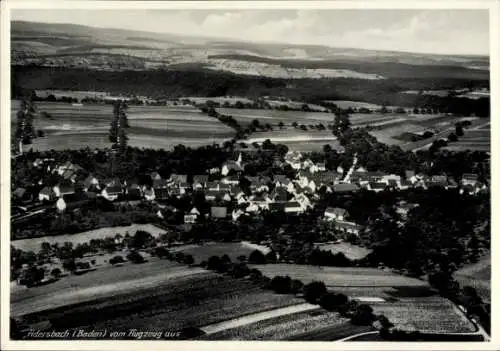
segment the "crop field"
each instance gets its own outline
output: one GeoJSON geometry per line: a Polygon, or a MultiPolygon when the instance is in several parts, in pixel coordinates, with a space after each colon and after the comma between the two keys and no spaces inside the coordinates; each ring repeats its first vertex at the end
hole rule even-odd
{"type": "Polygon", "coordinates": [[[218,103],[223,104],[226,102],[232,105],[239,101],[244,104],[253,103],[253,101],[247,98],[243,97],[239,97],[235,96],[237,97],[191,97],[181,98],[182,101],[182,99],[186,99],[191,101],[197,104],[202,104],[206,103],[206,101],[210,100],[215,102],[218,103]]]}
{"type": "Polygon", "coordinates": [[[324,251],[330,251],[334,254],[338,253],[342,253],[348,258],[352,260],[362,259],[368,255],[371,251],[371,250],[355,245],[345,242],[330,244],[317,244],[316,246],[320,249],[324,251]]]}
{"type": "Polygon", "coordinates": [[[338,100],[327,100],[324,102],[331,103],[332,103],[338,106],[337,107],[344,109],[353,108],[364,108],[372,110],[380,109],[382,106],[376,104],[365,102],[358,101],[338,100]]]}
{"type": "MultiPolygon", "coordinates": [[[[129,123],[131,127],[128,131],[129,145],[134,147],[170,149],[179,144],[193,147],[222,142],[234,136],[234,130],[220,122],[215,118],[211,118],[193,108],[153,106],[131,106],[128,111],[129,123]]],[[[87,147],[96,148],[111,147],[108,137],[109,124],[112,117],[112,105],[91,105],[75,106],[71,104],[40,102],[36,104],[40,115],[35,119],[35,129],[45,131],[45,137],[34,139],[32,145],[27,146],[27,149],[42,150],[55,149],[53,150],[76,149],[87,147]],[[42,117],[43,112],[49,113],[53,118],[42,117]]],[[[15,132],[16,115],[19,105],[19,101],[13,101],[11,111],[11,134],[15,132]]]]}
{"type": "Polygon", "coordinates": [[[337,288],[348,288],[355,287],[364,288],[366,291],[365,295],[369,297],[372,288],[411,287],[424,287],[428,285],[425,282],[393,273],[373,268],[360,268],[322,267],[306,265],[286,264],[266,264],[264,265],[252,265],[252,267],[261,270],[264,275],[272,278],[277,275],[287,275],[294,279],[299,279],[305,284],[314,281],[323,281],[327,287],[337,290],[337,288]]]}
{"type": "Polygon", "coordinates": [[[349,323],[347,319],[343,318],[336,312],[329,312],[318,307],[318,309],[290,314],[277,317],[238,327],[203,336],[198,339],[205,340],[285,340],[298,334],[311,332],[328,326],[333,328],[349,323]]]}
{"type": "Polygon", "coordinates": [[[475,327],[459,309],[450,301],[442,297],[434,296],[435,297],[415,298],[407,299],[403,301],[392,302],[374,303],[370,304],[374,310],[374,314],[384,314],[397,328],[409,331],[418,330],[422,332],[462,333],[475,331],[475,327]]]}
{"type": "Polygon", "coordinates": [[[477,129],[473,129],[465,130],[463,136],[461,136],[457,142],[449,143],[447,147],[448,150],[461,151],[465,150],[480,151],[491,151],[491,131],[488,129],[477,129]]]}
{"type": "Polygon", "coordinates": [[[475,288],[480,296],[486,301],[490,301],[491,297],[491,256],[488,255],[483,257],[476,263],[467,265],[455,272],[454,278],[459,282],[461,286],[471,286],[475,288]]]}
{"type": "MultiPolygon", "coordinates": [[[[141,284],[132,283],[133,290],[125,292],[119,290],[109,297],[30,315],[25,315],[24,319],[33,322],[41,320],[50,320],[54,328],[69,328],[90,327],[98,329],[110,328],[116,330],[128,330],[132,328],[152,330],[156,330],[160,325],[161,329],[175,331],[185,327],[201,327],[247,315],[303,303],[303,300],[289,295],[280,295],[265,291],[256,286],[248,280],[242,279],[237,280],[204,270],[204,273],[176,277],[145,287],[141,284]]],[[[187,270],[196,270],[196,268],[183,268],[187,270]]],[[[148,271],[144,268],[142,275],[148,271]]],[[[145,263],[137,266],[145,267],[145,263]]]]}
{"type": "Polygon", "coordinates": [[[157,259],[138,265],[131,264],[118,267],[108,266],[99,269],[82,275],[71,275],[50,284],[16,291],[11,293],[11,314],[19,315],[91,300],[118,295],[122,293],[144,289],[151,287],[160,286],[171,279],[200,274],[204,275],[210,273],[197,268],[189,268],[170,261],[157,259]]]}
{"type": "Polygon", "coordinates": [[[101,239],[107,237],[113,237],[118,233],[124,236],[127,232],[131,235],[134,235],[137,230],[143,230],[149,232],[152,236],[157,237],[166,231],[151,224],[133,224],[129,226],[107,227],[74,234],[69,234],[54,236],[48,236],[10,241],[15,248],[25,251],[32,251],[37,252],[40,250],[42,242],[47,242],[51,244],[58,243],[62,245],[66,242],[70,242],[74,245],[87,242],[93,239],[101,239]]]}
{"type": "Polygon", "coordinates": [[[244,244],[239,242],[233,243],[207,243],[203,245],[190,245],[186,248],[173,249],[172,251],[181,251],[186,254],[190,254],[194,257],[196,264],[207,260],[212,256],[221,256],[226,254],[230,257],[233,262],[238,262],[238,256],[244,255],[248,258],[249,254],[254,251],[254,249],[244,244]]]}
{"type": "MultiPolygon", "coordinates": [[[[296,101],[289,101],[271,100],[267,99],[266,101],[270,106],[274,108],[279,107],[284,105],[290,107],[288,108],[296,109],[300,109],[304,104],[304,102],[296,101]]],[[[308,103],[309,108],[316,111],[328,112],[328,109],[322,106],[308,103]]]]}
{"type": "Polygon", "coordinates": [[[282,129],[276,129],[272,131],[260,132],[253,133],[250,138],[244,141],[245,143],[250,144],[254,142],[261,143],[267,139],[274,143],[278,143],[286,145],[291,149],[304,152],[313,151],[322,151],[324,144],[329,144],[333,149],[342,150],[343,148],[337,140],[335,136],[333,136],[329,130],[309,130],[305,131],[289,127],[282,129]]]}
{"type": "Polygon", "coordinates": [[[256,118],[262,124],[278,125],[280,121],[286,125],[290,125],[294,122],[305,125],[322,123],[324,124],[333,123],[334,119],[334,115],[330,113],[316,112],[286,111],[273,110],[255,109],[240,109],[218,108],[217,111],[222,114],[231,116],[243,126],[244,126],[250,123],[256,118]]]}

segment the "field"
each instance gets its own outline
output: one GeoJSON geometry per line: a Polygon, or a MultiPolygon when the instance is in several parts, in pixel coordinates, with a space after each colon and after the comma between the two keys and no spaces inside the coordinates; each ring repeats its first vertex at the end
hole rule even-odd
{"type": "Polygon", "coordinates": [[[488,124],[484,124],[486,125],[479,126],[478,129],[473,129],[465,130],[463,136],[461,136],[457,142],[450,143],[445,149],[456,151],[470,150],[477,151],[484,151],[491,152],[491,132],[489,128],[491,126],[488,124]]]}
{"type": "Polygon", "coordinates": [[[180,251],[186,254],[191,254],[194,258],[196,263],[200,263],[201,261],[205,261],[212,256],[221,256],[226,254],[230,257],[233,262],[238,262],[238,256],[244,255],[248,258],[249,254],[254,251],[254,249],[240,242],[234,243],[208,243],[201,245],[189,245],[185,247],[173,248],[172,251],[180,251]]]}
{"type": "Polygon", "coordinates": [[[314,310],[295,313],[264,320],[254,323],[222,331],[198,338],[204,340],[285,340],[299,334],[311,332],[328,326],[334,328],[342,325],[349,324],[348,320],[341,317],[335,312],[329,312],[322,309],[318,308],[314,310]]]}
{"type": "Polygon", "coordinates": [[[326,251],[330,251],[334,254],[341,252],[348,258],[352,260],[356,260],[361,259],[368,255],[371,251],[371,250],[345,242],[330,244],[317,244],[316,246],[320,249],[326,251]]]}
{"type": "Polygon", "coordinates": [[[32,323],[49,320],[54,328],[75,328],[88,326],[97,329],[127,330],[131,328],[154,330],[160,329],[175,331],[185,327],[202,327],[243,316],[300,304],[303,300],[287,295],[279,295],[262,290],[248,280],[243,279],[237,280],[197,268],[182,267],[165,260],[156,260],[143,264],[104,269],[81,276],[69,277],[51,285],[30,289],[25,291],[36,291],[31,298],[13,295],[13,315],[23,315],[25,322],[32,323]],[[69,304],[68,295],[78,296],[73,305],[69,304]],[[81,297],[92,290],[100,295],[87,295],[88,301],[81,297]],[[52,301],[44,307],[61,307],[42,311],[43,303],[52,301]],[[66,284],[66,290],[60,287],[52,288],[57,283],[66,284]],[[50,292],[40,293],[39,290],[51,288],[50,292]],[[38,309],[39,313],[25,315],[38,309]],[[144,271],[149,275],[144,278],[144,271]]]}
{"type": "Polygon", "coordinates": [[[290,125],[294,122],[305,125],[322,123],[325,124],[333,123],[335,117],[332,113],[316,112],[287,111],[256,109],[240,109],[218,108],[217,111],[222,114],[231,116],[243,126],[244,126],[250,123],[256,118],[261,124],[265,124],[269,123],[273,126],[277,126],[281,122],[287,125],[290,125]]]}
{"type": "Polygon", "coordinates": [[[436,297],[415,298],[407,299],[403,301],[394,302],[370,303],[373,309],[375,314],[384,314],[397,328],[409,331],[418,330],[422,332],[447,333],[456,333],[475,332],[475,327],[461,311],[448,300],[435,296],[436,297]]]}
{"type": "MultiPolygon", "coordinates": [[[[171,149],[176,145],[183,144],[187,146],[196,147],[207,144],[220,143],[234,136],[234,130],[215,119],[207,116],[193,108],[150,106],[131,106],[128,111],[129,123],[131,127],[128,131],[129,145],[136,147],[171,149]]],[[[33,144],[27,147],[37,150],[43,150],[52,149],[59,150],[71,148],[76,149],[88,146],[92,148],[103,148],[111,146],[108,137],[109,124],[112,116],[112,105],[91,105],[75,106],[71,104],[40,102],[36,104],[40,115],[35,122],[35,129],[45,131],[45,137],[33,139],[33,144]],[[42,112],[49,113],[53,118],[41,117],[42,112]]],[[[19,101],[13,101],[11,109],[11,135],[15,130],[16,117],[19,101]]]]}
{"type": "Polygon", "coordinates": [[[463,267],[456,272],[454,276],[460,284],[462,286],[471,286],[475,288],[484,301],[490,301],[491,297],[491,256],[488,255],[483,257],[476,263],[467,265],[463,267]]]}
{"type": "Polygon", "coordinates": [[[155,237],[157,237],[166,231],[151,224],[133,224],[129,226],[109,227],[97,229],[75,234],[70,234],[54,236],[48,236],[10,241],[15,248],[25,251],[32,251],[37,252],[40,250],[42,242],[47,242],[51,244],[58,243],[61,245],[66,242],[70,242],[74,245],[81,243],[88,242],[92,239],[101,239],[105,237],[113,237],[118,233],[124,236],[127,232],[131,235],[134,235],[137,230],[143,230],[148,232],[155,237]]]}
{"type": "Polygon", "coordinates": [[[264,275],[271,277],[278,275],[288,275],[293,279],[297,279],[302,280],[304,284],[314,281],[323,281],[327,287],[336,290],[355,287],[365,289],[365,296],[371,296],[372,288],[387,288],[398,287],[419,288],[428,286],[425,282],[382,270],[373,268],[354,268],[324,267],[289,264],[267,264],[251,266],[262,271],[264,275]]]}

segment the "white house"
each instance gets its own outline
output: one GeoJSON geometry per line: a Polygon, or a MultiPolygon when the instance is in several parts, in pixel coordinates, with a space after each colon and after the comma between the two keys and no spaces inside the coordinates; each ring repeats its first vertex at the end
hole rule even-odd
{"type": "Polygon", "coordinates": [[[241,210],[242,209],[236,209],[238,210],[233,210],[232,213],[232,217],[233,221],[237,221],[240,216],[245,214],[246,213],[241,210]]]}
{"type": "Polygon", "coordinates": [[[348,212],[344,209],[336,207],[335,208],[329,207],[325,210],[324,215],[325,219],[329,220],[329,221],[333,220],[337,220],[344,221],[348,216],[348,212]]]}
{"type": "Polygon", "coordinates": [[[47,201],[51,201],[55,199],[57,197],[56,194],[52,188],[48,187],[45,187],[40,191],[39,196],[39,201],[41,201],[41,202],[45,200],[47,201]]]}
{"type": "Polygon", "coordinates": [[[303,212],[303,208],[302,207],[298,202],[294,201],[290,201],[285,204],[285,212],[288,213],[299,213],[303,212]]]}
{"type": "Polygon", "coordinates": [[[254,213],[258,212],[260,208],[259,207],[256,203],[250,203],[245,210],[246,212],[250,212],[254,213]]]}
{"type": "Polygon", "coordinates": [[[154,201],[156,197],[155,194],[154,188],[144,188],[143,190],[143,194],[144,198],[148,201],[154,201]]]}

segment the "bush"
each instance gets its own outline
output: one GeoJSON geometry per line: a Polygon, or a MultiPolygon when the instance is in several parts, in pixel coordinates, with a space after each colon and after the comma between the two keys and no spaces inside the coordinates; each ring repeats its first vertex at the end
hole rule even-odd
{"type": "Polygon", "coordinates": [[[55,268],[51,271],[51,275],[55,278],[59,278],[61,276],[62,272],[59,268],[55,268]]]}
{"type": "Polygon", "coordinates": [[[165,247],[156,247],[154,253],[155,251],[155,255],[160,258],[166,258],[168,256],[169,252],[165,247]]]}
{"type": "Polygon", "coordinates": [[[290,293],[291,289],[291,278],[287,276],[286,277],[280,276],[275,276],[275,277],[271,279],[271,289],[277,293],[280,294],[285,294],[290,293]]]}
{"type": "Polygon", "coordinates": [[[344,294],[328,293],[327,293],[320,297],[319,303],[321,306],[327,310],[331,311],[335,311],[337,310],[348,302],[348,298],[344,294]]]}
{"type": "Polygon", "coordinates": [[[75,262],[73,259],[71,259],[63,262],[63,268],[68,271],[73,272],[77,269],[75,262]]]}
{"type": "Polygon", "coordinates": [[[177,252],[173,255],[175,256],[175,261],[179,263],[182,263],[183,262],[185,258],[185,254],[182,252],[177,252]]]}
{"type": "Polygon", "coordinates": [[[109,260],[109,263],[113,265],[125,262],[124,258],[122,256],[118,255],[116,256],[115,256],[109,260]]]}
{"type": "Polygon", "coordinates": [[[326,293],[327,291],[325,284],[322,282],[315,281],[308,284],[304,287],[304,296],[306,300],[307,301],[314,304],[318,303],[318,302],[322,295],[326,293]]]}
{"type": "Polygon", "coordinates": [[[212,270],[217,270],[217,269],[220,265],[220,258],[217,256],[211,256],[208,260],[207,265],[207,269],[212,270]]]}
{"type": "Polygon", "coordinates": [[[135,264],[139,264],[145,262],[145,260],[141,254],[136,251],[132,251],[127,255],[127,259],[131,262],[135,264]]]}
{"type": "Polygon", "coordinates": [[[263,276],[260,270],[253,268],[255,269],[251,269],[249,273],[251,279],[255,281],[260,279],[263,276]]]}
{"type": "Polygon", "coordinates": [[[244,263],[240,263],[238,264],[233,264],[230,270],[230,273],[233,277],[238,278],[242,278],[249,275],[250,274],[250,270],[244,263]]]}
{"type": "Polygon", "coordinates": [[[293,279],[291,282],[290,288],[290,292],[294,294],[297,294],[303,292],[304,285],[301,280],[293,279]]]}
{"type": "Polygon", "coordinates": [[[188,254],[184,256],[183,263],[186,264],[190,265],[194,263],[194,257],[190,254],[188,254]]]}
{"type": "Polygon", "coordinates": [[[375,320],[376,318],[374,314],[373,315],[373,310],[370,306],[365,304],[362,304],[357,307],[355,312],[354,313],[351,317],[351,323],[355,325],[367,326],[372,324],[375,320]]]}
{"type": "Polygon", "coordinates": [[[248,262],[252,264],[265,264],[267,261],[265,256],[262,252],[258,250],[255,250],[251,252],[248,258],[248,262]]]}

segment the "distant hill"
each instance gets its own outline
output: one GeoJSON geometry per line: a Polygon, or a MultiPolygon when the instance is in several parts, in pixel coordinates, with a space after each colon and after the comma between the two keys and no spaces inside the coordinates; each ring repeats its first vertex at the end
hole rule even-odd
{"type": "Polygon", "coordinates": [[[146,69],[176,65],[199,64],[209,69],[227,71],[239,74],[263,76],[278,78],[310,78],[325,77],[362,78],[373,79],[373,74],[385,77],[397,77],[414,76],[416,69],[422,74],[433,76],[449,76],[474,79],[488,79],[489,71],[489,61],[488,57],[466,56],[450,56],[367,50],[347,48],[335,48],[317,45],[300,45],[281,43],[264,43],[229,40],[224,39],[106,28],[100,28],[70,24],[55,24],[19,21],[13,21],[11,25],[12,63],[18,65],[58,66],[113,70],[124,69],[146,69]],[[281,67],[304,70],[278,73],[281,67]],[[318,69],[343,70],[339,72],[327,72],[309,71],[318,69]],[[141,59],[143,63],[138,63],[133,59],[141,59]],[[421,70],[422,65],[432,67],[421,70]],[[387,64],[397,65],[388,69],[387,64]]]}

